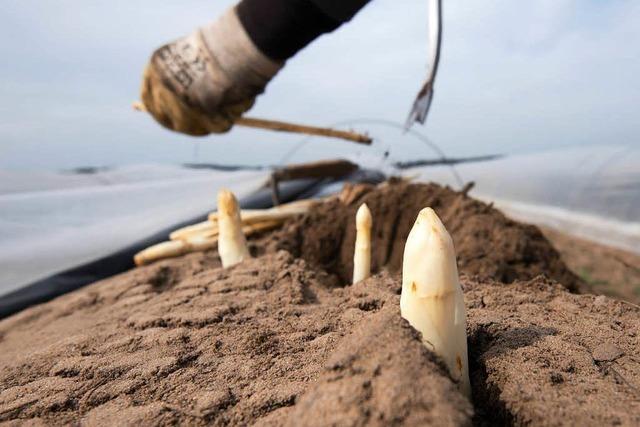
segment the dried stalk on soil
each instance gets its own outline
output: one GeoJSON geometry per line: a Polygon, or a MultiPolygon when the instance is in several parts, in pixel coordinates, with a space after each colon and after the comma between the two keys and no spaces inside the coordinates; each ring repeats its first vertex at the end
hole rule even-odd
{"type": "Polygon", "coordinates": [[[170,241],[157,244],[147,248],[142,251],[137,253],[134,257],[134,261],[137,266],[147,265],[157,260],[167,258],[179,256],[185,254],[187,247],[183,241],[170,241]]]}
{"type": "Polygon", "coordinates": [[[218,244],[218,251],[224,268],[232,266],[250,257],[245,236],[242,231],[242,225],[238,203],[233,193],[227,190],[221,190],[218,195],[218,225],[219,229],[218,244]]]}
{"type": "Polygon", "coordinates": [[[356,214],[356,237],[354,253],[354,260],[353,279],[352,283],[356,283],[360,281],[364,280],[370,276],[371,256],[371,239],[372,217],[371,213],[365,202],[359,208],[356,214]]]}
{"type": "MultiPolygon", "coordinates": [[[[317,201],[312,200],[300,200],[268,209],[248,209],[239,211],[243,225],[258,224],[266,222],[277,222],[280,224],[296,215],[306,213],[311,205],[317,201]]],[[[202,237],[214,237],[218,235],[218,212],[213,212],[209,214],[209,220],[181,228],[174,231],[169,235],[171,240],[186,240],[197,236],[202,237]]]]}
{"type": "Polygon", "coordinates": [[[451,237],[432,208],[425,208],[419,214],[406,242],[403,260],[402,289],[400,304],[401,314],[412,326],[422,333],[423,343],[443,359],[450,373],[462,392],[470,398],[471,392],[468,370],[467,340],[466,333],[466,311],[458,274],[455,251],[451,237]]]}
{"type": "Polygon", "coordinates": [[[170,240],[188,240],[188,239],[196,236],[211,237],[217,236],[218,232],[218,227],[217,222],[213,223],[209,221],[205,221],[199,223],[187,226],[174,231],[169,235],[170,240]]]}
{"type": "Polygon", "coordinates": [[[134,261],[137,266],[147,265],[158,260],[180,256],[188,253],[207,250],[213,248],[217,245],[217,238],[212,238],[196,237],[188,240],[181,240],[162,242],[145,249],[134,256],[134,261]]]}
{"type": "MultiPolygon", "coordinates": [[[[250,224],[259,222],[276,220],[283,221],[296,215],[306,213],[311,205],[316,202],[313,200],[302,200],[299,201],[281,205],[273,208],[261,210],[244,210],[240,211],[241,219],[244,224],[250,224]]],[[[219,212],[214,212],[209,215],[209,221],[216,223],[219,219],[219,212]]]]}

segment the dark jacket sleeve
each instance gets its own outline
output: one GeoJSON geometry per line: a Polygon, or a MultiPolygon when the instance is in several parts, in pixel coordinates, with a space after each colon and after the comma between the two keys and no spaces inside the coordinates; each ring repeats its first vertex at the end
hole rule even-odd
{"type": "Polygon", "coordinates": [[[310,0],[315,6],[325,14],[338,22],[343,23],[348,21],[371,0],[310,0]]]}
{"type": "Polygon", "coordinates": [[[249,36],[258,48],[266,55],[275,60],[285,60],[293,56],[300,50],[322,34],[333,31],[343,23],[348,21],[370,0],[242,0],[237,7],[238,16],[249,36]]]}

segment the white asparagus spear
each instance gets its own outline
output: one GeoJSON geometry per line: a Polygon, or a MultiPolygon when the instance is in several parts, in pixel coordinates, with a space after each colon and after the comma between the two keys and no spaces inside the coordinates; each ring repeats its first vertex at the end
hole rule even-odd
{"type": "MultiPolygon", "coordinates": [[[[244,217],[249,218],[257,214],[260,214],[266,211],[268,211],[268,209],[241,209],[240,212],[241,218],[244,219],[244,217]]],[[[214,211],[208,214],[208,221],[213,223],[217,223],[218,219],[219,212],[218,211],[214,211]]]]}
{"type": "Polygon", "coordinates": [[[359,208],[356,214],[356,237],[354,253],[353,280],[354,284],[366,279],[370,276],[371,257],[371,238],[372,216],[370,211],[365,202],[359,208]]]}
{"type": "MultiPolygon", "coordinates": [[[[215,247],[218,243],[219,226],[218,221],[218,212],[213,212],[210,216],[209,220],[181,228],[174,231],[170,234],[170,241],[157,244],[147,248],[135,255],[134,260],[137,266],[148,264],[157,260],[179,256],[191,252],[202,251],[215,247]]],[[[300,200],[281,205],[270,209],[249,209],[240,211],[242,223],[242,232],[247,236],[260,231],[264,231],[278,227],[287,219],[298,214],[307,212],[310,206],[318,201],[315,200],[300,200]]]]}
{"type": "Polygon", "coordinates": [[[466,311],[461,287],[459,281],[455,251],[451,237],[432,208],[425,208],[419,214],[406,242],[403,260],[402,291],[400,301],[401,315],[415,328],[422,333],[423,343],[443,359],[449,371],[463,393],[469,397],[471,393],[468,370],[467,340],[466,333],[466,311]]]}
{"type": "MultiPolygon", "coordinates": [[[[246,238],[247,237],[258,232],[265,231],[276,228],[282,225],[285,221],[275,220],[270,221],[266,221],[250,224],[242,225],[242,231],[246,238]]],[[[208,231],[181,236],[178,240],[186,241],[188,243],[208,241],[214,242],[216,245],[218,240],[218,229],[216,225],[215,233],[208,231]]]]}
{"type": "MultiPolygon", "coordinates": [[[[180,256],[188,253],[208,250],[216,247],[218,243],[218,239],[217,235],[212,237],[205,235],[192,235],[187,238],[163,242],[149,247],[135,255],[134,260],[137,266],[146,265],[159,260],[169,258],[180,256]]],[[[264,222],[246,225],[241,228],[246,237],[262,231],[266,231],[282,225],[282,222],[274,221],[268,221],[264,222]]]]}
{"type": "MultiPolygon", "coordinates": [[[[285,220],[294,216],[297,213],[287,212],[281,212],[265,210],[264,211],[254,212],[241,212],[241,220],[243,224],[250,224],[273,220],[285,220]]],[[[214,212],[209,215],[209,221],[212,222],[219,221],[220,212],[214,212]]]]}
{"type": "MultiPolygon", "coordinates": [[[[192,237],[197,236],[202,236],[215,237],[218,233],[218,212],[209,213],[209,220],[190,225],[175,230],[169,234],[170,240],[187,240],[192,237]]],[[[241,210],[240,212],[243,223],[248,223],[261,222],[259,221],[253,221],[253,218],[259,218],[258,214],[268,211],[266,210],[241,210]],[[243,216],[247,216],[251,221],[245,221],[243,216]]]]}
{"type": "Polygon", "coordinates": [[[175,257],[185,254],[187,251],[187,244],[182,241],[167,241],[149,247],[137,253],[134,257],[134,261],[137,266],[145,265],[160,259],[175,257]]]}
{"type": "Polygon", "coordinates": [[[187,253],[195,252],[204,251],[215,248],[218,244],[217,236],[213,238],[205,236],[194,236],[185,241],[187,248],[187,253]]]}
{"type": "Polygon", "coordinates": [[[171,232],[169,236],[170,240],[186,240],[193,236],[204,236],[213,237],[217,236],[218,232],[218,228],[217,223],[213,223],[210,221],[205,221],[184,227],[171,232]]]}
{"type": "MultiPolygon", "coordinates": [[[[293,206],[283,206],[282,210],[278,207],[269,209],[249,209],[240,211],[241,219],[243,225],[257,224],[274,221],[279,223],[298,214],[306,213],[308,210],[309,203],[314,201],[304,201],[304,204],[293,206]]],[[[187,240],[192,237],[196,236],[215,237],[218,233],[218,212],[213,212],[209,214],[209,219],[206,221],[183,227],[172,232],[169,236],[171,240],[187,240]]]]}
{"type": "Polygon", "coordinates": [[[200,235],[188,240],[173,240],[159,243],[149,247],[138,253],[134,256],[134,261],[137,266],[147,265],[159,260],[181,256],[192,252],[203,251],[214,248],[217,244],[217,238],[207,238],[200,235]]]}
{"type": "Polygon", "coordinates": [[[282,225],[285,222],[282,220],[273,220],[271,221],[266,221],[250,224],[243,225],[242,230],[245,236],[249,236],[258,232],[265,231],[276,228],[282,225]]]}
{"type": "MultiPolygon", "coordinates": [[[[296,215],[308,212],[310,205],[316,201],[310,200],[302,200],[304,201],[294,202],[286,205],[282,205],[268,209],[258,209],[254,210],[250,209],[240,211],[241,219],[244,224],[248,224],[272,220],[288,219],[296,215]]],[[[209,214],[209,221],[214,222],[218,220],[219,212],[213,212],[209,214]]]]}
{"type": "Polygon", "coordinates": [[[245,237],[242,231],[242,224],[237,200],[231,191],[226,190],[221,190],[218,194],[218,224],[219,228],[218,243],[218,251],[224,268],[232,266],[250,257],[245,237]]]}

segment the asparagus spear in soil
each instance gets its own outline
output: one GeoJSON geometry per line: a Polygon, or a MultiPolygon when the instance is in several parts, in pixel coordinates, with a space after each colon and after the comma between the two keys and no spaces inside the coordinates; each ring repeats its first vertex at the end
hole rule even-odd
{"type": "Polygon", "coordinates": [[[223,267],[230,267],[250,257],[245,236],[242,231],[242,225],[238,203],[233,193],[227,190],[221,190],[218,194],[218,224],[219,228],[218,245],[218,250],[223,267]]]}
{"type": "Polygon", "coordinates": [[[456,263],[456,256],[452,239],[433,209],[425,208],[419,214],[406,242],[403,260],[402,289],[400,304],[401,314],[412,326],[422,333],[423,343],[443,359],[450,373],[462,392],[470,398],[471,392],[468,371],[468,364],[466,326],[466,311],[456,263]]]}
{"type": "Polygon", "coordinates": [[[372,217],[371,213],[367,205],[364,202],[359,208],[356,214],[356,237],[354,253],[353,279],[352,283],[356,283],[360,281],[364,280],[370,276],[371,256],[371,239],[372,217]]]}

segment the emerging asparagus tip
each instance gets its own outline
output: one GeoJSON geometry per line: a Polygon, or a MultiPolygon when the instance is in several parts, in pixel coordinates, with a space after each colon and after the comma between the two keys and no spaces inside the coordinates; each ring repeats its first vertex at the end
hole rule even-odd
{"type": "Polygon", "coordinates": [[[400,304],[402,317],[409,321],[412,326],[422,333],[423,343],[443,359],[450,373],[462,392],[470,398],[471,392],[468,371],[468,364],[466,326],[466,310],[462,291],[459,281],[455,251],[452,239],[441,221],[432,208],[425,208],[419,214],[406,242],[403,263],[402,291],[400,304]]]}
{"type": "Polygon", "coordinates": [[[371,273],[371,239],[372,217],[371,213],[367,205],[364,202],[359,208],[356,214],[356,239],[354,251],[354,262],[353,279],[352,283],[356,283],[369,277],[371,273]]]}
{"type": "Polygon", "coordinates": [[[250,257],[245,237],[242,230],[242,225],[238,203],[233,193],[227,190],[221,190],[218,194],[218,225],[219,229],[218,244],[218,249],[223,268],[230,267],[250,257]]]}

